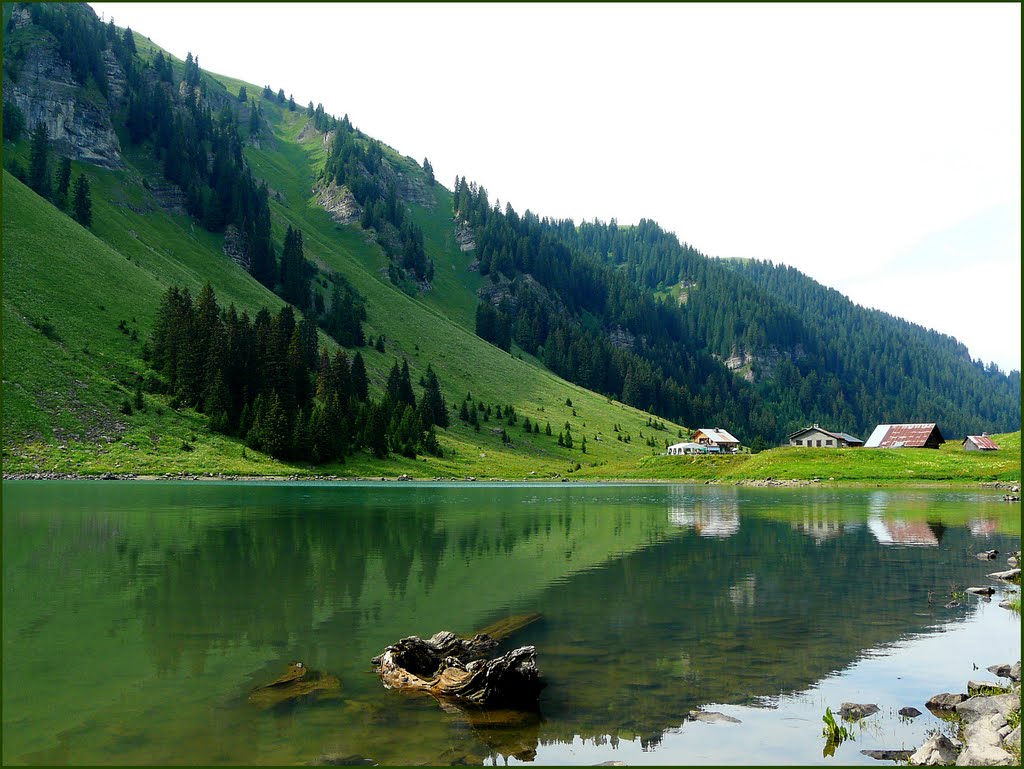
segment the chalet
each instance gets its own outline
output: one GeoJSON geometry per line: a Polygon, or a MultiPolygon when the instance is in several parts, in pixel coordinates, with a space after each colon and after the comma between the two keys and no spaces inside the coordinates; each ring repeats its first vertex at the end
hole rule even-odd
{"type": "Polygon", "coordinates": [[[684,442],[671,445],[668,448],[667,453],[674,456],[679,455],[704,454],[708,453],[708,447],[698,443],[684,442]]]}
{"type": "Polygon", "coordinates": [[[789,445],[794,446],[842,448],[849,447],[859,447],[863,445],[863,441],[849,434],[824,430],[816,423],[811,426],[798,431],[788,436],[789,445]]]}
{"type": "Polygon", "coordinates": [[[864,444],[865,448],[937,448],[946,441],[935,423],[916,423],[914,424],[882,424],[877,426],[864,444]]]}
{"type": "Polygon", "coordinates": [[[986,451],[999,450],[999,448],[987,434],[984,433],[980,436],[967,436],[962,443],[964,451],[986,451]]]}
{"type": "Polygon", "coordinates": [[[740,444],[739,440],[728,432],[720,428],[700,428],[693,435],[693,440],[697,443],[712,448],[717,448],[719,451],[727,453],[735,453],[739,450],[740,444]]]}

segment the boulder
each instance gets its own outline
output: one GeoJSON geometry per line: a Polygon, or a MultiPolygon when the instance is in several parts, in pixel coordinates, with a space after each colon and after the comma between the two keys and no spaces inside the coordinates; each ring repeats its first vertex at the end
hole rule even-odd
{"type": "Polygon", "coordinates": [[[1020,707],[1020,696],[1012,694],[1003,694],[992,696],[976,696],[956,705],[955,710],[965,724],[969,724],[996,714],[1000,715],[1005,723],[1010,712],[1020,707]]]}
{"type": "Polygon", "coordinates": [[[1021,729],[1019,723],[1004,739],[1003,746],[1015,748],[1019,753],[1021,744],[1021,729]]]}
{"type": "Polygon", "coordinates": [[[965,592],[978,595],[991,596],[995,592],[994,588],[987,586],[983,587],[972,587],[966,588],[965,592]]]}
{"type": "Polygon", "coordinates": [[[954,710],[957,705],[968,699],[966,694],[940,693],[930,698],[925,706],[930,710],[954,710]]]}
{"type": "Polygon", "coordinates": [[[860,704],[843,702],[838,711],[843,720],[853,721],[862,719],[879,711],[877,704],[860,704]]]}
{"type": "Polygon", "coordinates": [[[1005,678],[1010,678],[1011,665],[1007,663],[993,665],[988,667],[987,670],[998,677],[1005,678]]]}
{"type": "Polygon", "coordinates": [[[978,559],[987,560],[995,559],[998,554],[999,550],[992,549],[975,554],[978,559]]]}
{"type": "Polygon", "coordinates": [[[922,766],[943,765],[952,765],[957,759],[957,748],[945,735],[935,734],[911,755],[908,760],[910,765],[922,766]]]}
{"type": "Polygon", "coordinates": [[[922,714],[917,708],[911,707],[904,707],[899,710],[898,713],[901,716],[908,718],[915,718],[922,714]]]}
{"type": "Polygon", "coordinates": [[[981,695],[985,696],[999,694],[1007,692],[1007,688],[996,682],[970,680],[967,685],[968,693],[971,697],[981,695]]]}
{"type": "Polygon", "coordinates": [[[1009,678],[1016,682],[1021,682],[1021,664],[1019,659],[1015,664],[1011,666],[1009,673],[1009,678]]]}

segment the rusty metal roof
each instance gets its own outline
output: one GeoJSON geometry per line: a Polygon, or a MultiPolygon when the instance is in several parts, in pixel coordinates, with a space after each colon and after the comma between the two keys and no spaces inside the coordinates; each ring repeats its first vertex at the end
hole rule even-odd
{"type": "Polygon", "coordinates": [[[925,446],[933,434],[937,435],[939,443],[945,442],[935,423],[918,423],[914,424],[902,424],[878,425],[864,444],[865,448],[917,448],[925,446]]]}
{"type": "Polygon", "coordinates": [[[967,436],[963,442],[965,444],[968,440],[975,444],[979,449],[986,450],[998,450],[999,448],[992,440],[991,438],[986,435],[980,436],[967,436]]]}
{"type": "Polygon", "coordinates": [[[703,435],[715,444],[727,443],[732,443],[739,444],[739,440],[725,430],[720,428],[700,428],[697,432],[703,435]]]}

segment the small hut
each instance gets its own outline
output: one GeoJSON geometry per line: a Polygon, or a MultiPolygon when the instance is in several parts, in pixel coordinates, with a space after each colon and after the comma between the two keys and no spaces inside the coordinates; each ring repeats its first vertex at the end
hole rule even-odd
{"type": "Polygon", "coordinates": [[[962,443],[964,451],[988,451],[999,450],[1000,447],[985,433],[979,436],[967,436],[962,443]]]}

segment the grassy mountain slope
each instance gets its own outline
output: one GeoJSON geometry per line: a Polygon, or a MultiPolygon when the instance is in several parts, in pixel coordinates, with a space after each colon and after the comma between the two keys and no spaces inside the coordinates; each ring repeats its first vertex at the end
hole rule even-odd
{"type": "MultiPolygon", "coordinates": [[[[135,375],[148,370],[140,354],[165,287],[176,283],[196,293],[209,279],[223,307],[230,303],[253,314],[262,306],[275,310],[283,303],[222,253],[222,236],[206,232],[185,216],[164,211],[142,180],[158,178],[155,164],[139,149],[127,149],[125,171],[74,165],[74,173],[85,170],[93,186],[94,222],[91,234],[5,172],[4,179],[4,467],[7,472],[124,472],[303,473],[308,468],[283,465],[250,450],[243,459],[242,443],[205,431],[205,417],[187,410],[172,411],[161,396],[147,395],[148,409],[125,416],[117,409],[130,394],[135,375]],[[122,319],[138,339],[117,330],[122,319]]],[[[296,140],[306,121],[303,114],[267,108],[276,140],[246,151],[254,171],[275,193],[271,205],[276,242],[289,225],[303,230],[307,258],[344,274],[368,302],[367,334],[388,339],[385,354],[363,347],[372,387],[379,388],[395,358],[407,358],[415,381],[430,362],[439,375],[455,424],[441,437],[445,458],[376,460],[361,455],[342,467],[318,467],[320,473],[375,475],[406,472],[419,476],[563,474],[576,465],[617,467],[613,474],[628,474],[628,468],[653,451],[638,440],[648,416],[562,381],[532,362],[519,360],[482,340],[469,330],[475,301],[466,286],[465,261],[450,235],[451,197],[438,186],[435,208],[418,210],[439,275],[426,298],[412,298],[390,284],[379,272],[387,259],[357,226],[340,227],[312,201],[312,182],[323,153],[321,137],[301,143],[296,140]],[[521,419],[551,423],[554,436],[524,434],[521,427],[490,421],[477,433],[454,417],[466,392],[490,404],[514,404],[521,419]],[[588,435],[588,454],[556,446],[556,437],[569,420],[577,440],[588,435]],[[637,440],[627,443],[615,440],[614,424],[637,440]],[[503,426],[514,441],[505,447],[499,436],[503,426]],[[441,311],[450,305],[459,325],[441,311]]],[[[24,156],[24,146],[9,149],[24,156]]]]}

